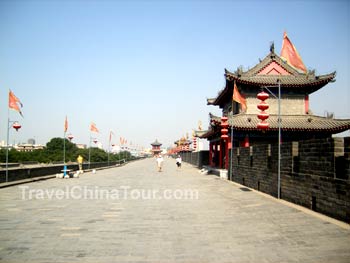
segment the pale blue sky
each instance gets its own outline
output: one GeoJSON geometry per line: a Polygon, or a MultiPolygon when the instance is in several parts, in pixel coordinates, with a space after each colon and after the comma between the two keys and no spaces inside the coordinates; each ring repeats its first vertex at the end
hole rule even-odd
{"type": "Polygon", "coordinates": [[[206,97],[215,97],[225,84],[224,68],[234,71],[240,64],[246,69],[253,66],[269,53],[270,42],[274,40],[276,50],[279,55],[284,29],[298,50],[307,68],[316,70],[316,74],[324,74],[337,70],[336,80],[311,96],[310,106],[313,113],[324,116],[325,111],[334,112],[337,118],[350,118],[349,97],[350,62],[349,45],[350,6],[348,1],[194,1],[67,1],[0,1],[0,140],[6,140],[8,89],[12,90],[23,103],[24,120],[14,111],[9,112],[11,120],[20,120],[23,127],[18,133],[11,131],[11,142],[25,142],[29,138],[35,138],[38,143],[45,144],[50,138],[63,136],[63,125],[66,114],[69,121],[69,130],[75,137],[74,142],[89,144],[89,122],[94,121],[101,132],[97,137],[106,145],[110,128],[117,135],[113,142],[118,143],[120,136],[132,142],[146,147],[157,138],[167,146],[197,126],[199,119],[207,128],[209,111],[219,115],[219,108],[206,105],[206,97]]]}

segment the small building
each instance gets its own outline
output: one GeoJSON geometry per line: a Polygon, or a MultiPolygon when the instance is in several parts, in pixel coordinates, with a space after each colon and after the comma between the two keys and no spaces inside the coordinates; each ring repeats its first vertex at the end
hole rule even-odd
{"type": "Polygon", "coordinates": [[[42,145],[33,144],[27,143],[28,144],[22,143],[24,144],[19,144],[14,146],[13,148],[17,150],[17,151],[24,152],[31,152],[35,150],[43,150],[44,148],[44,146],[42,145]]]}
{"type": "Polygon", "coordinates": [[[162,148],[161,150],[162,143],[160,143],[157,139],[152,143],[151,144],[152,148],[151,150],[153,155],[157,155],[161,153],[162,152],[162,148]]]}
{"type": "Polygon", "coordinates": [[[194,149],[191,148],[191,144],[192,144],[191,140],[188,139],[184,137],[182,137],[182,138],[174,142],[176,151],[179,152],[190,152],[194,149]]]}
{"type": "Polygon", "coordinates": [[[245,71],[240,67],[234,72],[225,69],[226,84],[216,97],[207,100],[207,104],[217,106],[222,110],[222,116],[209,115],[210,121],[208,131],[197,131],[196,135],[200,138],[206,138],[209,142],[209,164],[214,167],[228,169],[229,159],[229,149],[236,146],[245,147],[258,144],[265,144],[278,141],[279,125],[282,134],[281,142],[295,141],[319,138],[327,138],[335,134],[350,129],[350,119],[335,119],[331,117],[325,117],[314,115],[310,108],[309,95],[317,91],[329,83],[335,81],[336,71],[323,75],[316,75],[314,71],[302,71],[296,68],[277,55],[272,44],[268,55],[252,68],[245,71]],[[271,95],[266,101],[269,105],[268,111],[269,116],[267,120],[269,127],[265,130],[258,129],[257,126],[260,121],[257,116],[259,112],[257,106],[260,102],[257,98],[257,94],[266,88],[273,94],[278,95],[278,86],[281,91],[280,99],[271,95]],[[221,116],[228,117],[228,140],[221,139],[221,116]],[[244,100],[244,110],[241,103],[233,101],[234,87],[244,100]],[[280,116],[277,112],[280,104],[280,116]]]}

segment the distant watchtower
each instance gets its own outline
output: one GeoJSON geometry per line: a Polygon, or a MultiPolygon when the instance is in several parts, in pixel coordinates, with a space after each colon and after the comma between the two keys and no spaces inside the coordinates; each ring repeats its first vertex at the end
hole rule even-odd
{"type": "Polygon", "coordinates": [[[159,155],[157,154],[161,153],[162,150],[160,148],[162,144],[163,143],[158,142],[157,138],[155,141],[156,142],[151,143],[152,147],[152,151],[153,155],[159,155]]]}

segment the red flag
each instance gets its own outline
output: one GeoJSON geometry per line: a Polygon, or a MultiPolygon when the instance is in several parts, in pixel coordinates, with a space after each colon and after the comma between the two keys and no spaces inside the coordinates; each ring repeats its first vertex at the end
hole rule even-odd
{"type": "Polygon", "coordinates": [[[289,64],[295,68],[300,70],[306,73],[308,71],[307,70],[300,56],[295,47],[289,39],[286,32],[284,32],[282,47],[281,52],[281,58],[285,59],[287,62],[289,64]]]}
{"type": "Polygon", "coordinates": [[[94,132],[99,133],[99,131],[96,126],[95,123],[91,123],[90,127],[90,131],[94,132]]]}
{"type": "Polygon", "coordinates": [[[240,94],[236,85],[236,82],[234,82],[233,98],[232,96],[233,101],[237,102],[237,103],[241,104],[242,110],[245,111],[247,110],[247,106],[246,99],[243,95],[240,94]]]}
{"type": "Polygon", "coordinates": [[[22,109],[23,105],[20,100],[16,97],[12,91],[10,89],[9,94],[9,108],[15,110],[20,113],[20,114],[23,118],[23,115],[20,109],[20,106],[22,109]]]}
{"type": "Polygon", "coordinates": [[[111,142],[112,136],[113,135],[115,134],[111,131],[113,130],[110,130],[109,141],[110,142],[111,142]]]}
{"type": "Polygon", "coordinates": [[[66,116],[64,124],[64,132],[67,132],[68,128],[68,123],[67,116],[66,116]]]}

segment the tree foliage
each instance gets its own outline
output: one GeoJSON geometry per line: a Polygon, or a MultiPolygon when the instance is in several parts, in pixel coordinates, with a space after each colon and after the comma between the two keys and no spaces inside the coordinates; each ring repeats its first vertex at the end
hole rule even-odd
{"type": "MultiPolygon", "coordinates": [[[[84,158],[84,161],[88,161],[89,157],[89,149],[80,149],[73,143],[66,139],[60,138],[52,138],[46,145],[45,149],[40,149],[29,152],[23,152],[12,149],[9,150],[8,158],[10,163],[16,163],[35,162],[44,163],[63,162],[63,147],[65,142],[65,156],[66,162],[76,162],[76,158],[80,155],[84,158]]],[[[90,162],[108,162],[108,153],[103,150],[98,148],[92,147],[90,150],[90,162]]],[[[118,154],[109,153],[109,161],[117,161],[123,159],[130,160],[132,157],[130,153],[126,151],[118,154]]],[[[0,162],[5,163],[6,161],[6,149],[0,149],[0,162]]]]}

